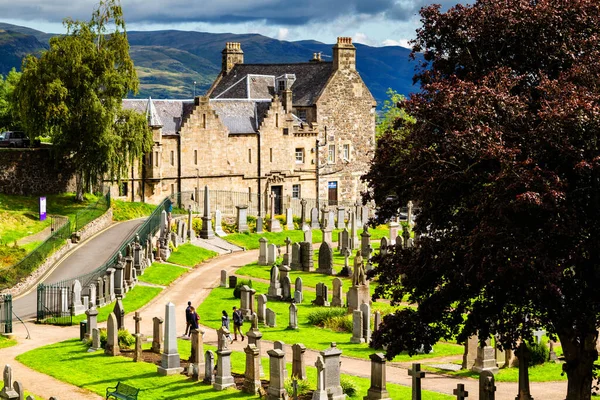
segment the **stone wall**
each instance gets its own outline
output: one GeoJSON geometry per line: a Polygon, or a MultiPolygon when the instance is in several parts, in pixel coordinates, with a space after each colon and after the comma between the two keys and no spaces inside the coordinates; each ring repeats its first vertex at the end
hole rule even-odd
{"type": "Polygon", "coordinates": [[[0,149],[0,193],[14,195],[40,195],[55,194],[67,192],[74,192],[76,188],[72,169],[66,167],[66,163],[62,163],[58,167],[51,156],[50,149],[44,148],[37,149],[0,149]]]}

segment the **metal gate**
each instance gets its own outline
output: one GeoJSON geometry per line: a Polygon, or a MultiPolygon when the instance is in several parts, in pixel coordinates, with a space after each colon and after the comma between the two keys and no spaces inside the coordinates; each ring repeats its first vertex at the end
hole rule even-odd
{"type": "Polygon", "coordinates": [[[0,333],[8,334],[12,332],[12,295],[8,294],[4,295],[0,295],[0,333]]]}
{"type": "Polygon", "coordinates": [[[40,283],[37,288],[37,321],[55,325],[67,326],[72,325],[72,315],[70,307],[71,301],[70,297],[71,295],[69,288],[58,285],[54,285],[48,286],[40,283]]]}

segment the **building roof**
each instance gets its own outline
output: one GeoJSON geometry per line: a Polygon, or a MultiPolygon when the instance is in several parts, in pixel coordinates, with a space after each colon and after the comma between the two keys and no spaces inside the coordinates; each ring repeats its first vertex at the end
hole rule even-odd
{"type": "Polygon", "coordinates": [[[269,99],[275,94],[275,78],[287,74],[294,74],[296,79],[291,88],[293,97],[292,101],[294,106],[312,106],[324,88],[333,71],[333,64],[329,62],[315,62],[311,63],[271,64],[238,64],[225,76],[221,78],[210,94],[210,99],[269,99]]]}
{"type": "Polygon", "coordinates": [[[124,99],[122,105],[124,109],[132,109],[155,119],[152,122],[149,117],[149,126],[162,126],[162,131],[163,135],[168,135],[177,134],[181,128],[182,121],[190,115],[194,105],[193,100],[164,100],[142,99],[124,99]],[[150,115],[147,114],[147,110],[154,108],[154,112],[150,115]]]}

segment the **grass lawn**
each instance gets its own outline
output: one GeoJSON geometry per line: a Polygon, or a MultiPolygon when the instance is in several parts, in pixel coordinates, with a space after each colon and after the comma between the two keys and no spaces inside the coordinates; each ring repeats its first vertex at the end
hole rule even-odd
{"type": "MultiPolygon", "coordinates": [[[[534,382],[565,381],[568,379],[567,378],[566,374],[561,376],[563,363],[547,362],[541,365],[530,366],[528,370],[529,376],[529,381],[534,382]]],[[[519,371],[518,367],[513,367],[511,368],[504,368],[499,370],[495,377],[496,382],[518,382],[518,377],[519,371]]],[[[421,366],[424,370],[441,373],[445,375],[448,375],[460,377],[469,377],[477,379],[479,378],[479,374],[470,370],[451,371],[438,369],[427,365],[421,366]]]]}
{"type": "MultiPolygon", "coordinates": [[[[147,363],[135,363],[130,358],[105,356],[102,351],[87,354],[87,346],[75,339],[42,347],[17,356],[18,361],[38,371],[104,396],[106,387],[115,385],[117,381],[122,381],[141,389],[140,398],[151,400],[158,399],[180,399],[185,398],[218,399],[256,399],[257,395],[249,395],[233,389],[224,392],[214,391],[210,385],[192,382],[182,375],[176,375],[164,377],[158,376],[155,365],[147,363]]],[[[362,399],[370,384],[369,379],[345,375],[347,379],[352,380],[358,389],[357,394],[349,399],[362,399]]],[[[236,350],[231,357],[233,373],[243,373],[245,366],[245,354],[236,350]]],[[[410,388],[388,383],[387,388],[392,398],[410,398],[410,388]]],[[[452,396],[423,391],[423,400],[450,400],[452,396]]],[[[178,340],[178,346],[182,359],[186,359],[190,353],[190,342],[178,340]]],[[[316,369],[308,366],[307,373],[311,388],[316,387],[316,369]]],[[[269,364],[267,359],[263,359],[262,363],[267,379],[269,374],[269,364]]],[[[205,350],[216,350],[210,346],[205,346],[205,350]]],[[[287,363],[287,369],[291,373],[291,364],[287,363]]],[[[143,347],[148,348],[149,343],[143,347]]]]}
{"type": "Polygon", "coordinates": [[[113,221],[125,221],[139,218],[143,217],[148,216],[156,209],[156,205],[147,203],[136,202],[132,202],[120,200],[112,200],[111,205],[113,209],[113,221]]]}
{"type": "MultiPolygon", "coordinates": [[[[316,327],[308,323],[308,314],[313,310],[320,308],[311,304],[311,301],[315,299],[315,292],[304,291],[304,303],[297,304],[300,330],[287,330],[289,319],[289,303],[272,301],[270,299],[266,306],[277,313],[277,327],[273,328],[265,327],[260,327],[264,339],[273,341],[281,340],[289,344],[302,343],[309,349],[322,350],[328,347],[331,342],[336,342],[339,348],[343,351],[344,355],[358,358],[367,359],[375,350],[369,348],[367,344],[350,344],[351,333],[343,332],[338,332],[328,329],[316,327]]],[[[234,305],[239,307],[240,301],[234,298],[232,289],[224,288],[214,288],[206,300],[197,308],[200,316],[200,322],[204,325],[217,329],[221,323],[221,311],[225,309],[229,312],[234,305]]],[[[434,353],[419,355],[411,357],[406,354],[400,354],[393,361],[401,361],[420,360],[435,357],[462,355],[464,347],[454,344],[440,342],[434,346],[434,353]]],[[[266,293],[269,285],[258,282],[253,282],[253,288],[259,293],[266,293]]],[[[245,323],[243,330],[249,329],[249,324],[245,323]]]]}
{"type": "Polygon", "coordinates": [[[0,335],[0,349],[7,348],[16,345],[17,343],[16,339],[10,339],[5,336],[0,335]]]}
{"type": "Polygon", "coordinates": [[[180,276],[188,271],[186,268],[180,267],[170,264],[164,264],[155,262],[149,267],[145,269],[144,274],[138,277],[139,281],[155,284],[164,286],[168,286],[172,282],[180,276]]]}
{"type": "MultiPolygon", "coordinates": [[[[126,296],[122,301],[125,312],[127,313],[135,311],[139,309],[148,303],[162,291],[161,288],[136,285],[132,290],[128,292],[126,296]]],[[[98,311],[97,321],[102,322],[107,320],[109,314],[113,311],[115,302],[99,308],[98,311]]],[[[86,313],[73,317],[73,324],[78,324],[79,322],[87,319],[86,313]]]]}
{"type": "Polygon", "coordinates": [[[199,247],[188,243],[189,244],[184,244],[176,248],[171,254],[167,261],[172,263],[190,267],[194,267],[206,260],[210,259],[218,255],[216,252],[199,247]]]}

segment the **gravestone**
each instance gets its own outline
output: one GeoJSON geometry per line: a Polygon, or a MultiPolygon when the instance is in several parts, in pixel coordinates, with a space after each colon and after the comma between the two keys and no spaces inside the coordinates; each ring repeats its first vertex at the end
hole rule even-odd
{"type": "Polygon", "coordinates": [[[405,225],[403,228],[402,235],[402,240],[404,248],[412,247],[410,246],[411,236],[409,230],[408,230],[405,225]]]}
{"type": "Polygon", "coordinates": [[[209,190],[208,186],[205,186],[204,191],[204,211],[202,219],[202,227],[200,233],[200,238],[205,239],[214,239],[215,235],[212,226],[210,206],[210,197],[209,190]]]}
{"type": "Polygon", "coordinates": [[[248,206],[244,205],[239,205],[241,206],[236,206],[237,212],[236,224],[237,226],[237,231],[241,233],[244,232],[248,232],[249,230],[247,223],[247,215],[248,206]]]}
{"type": "Polygon", "coordinates": [[[386,388],[387,379],[386,376],[386,361],[385,356],[381,353],[370,354],[371,364],[371,376],[370,387],[368,390],[367,395],[362,400],[392,400],[386,388]]]}
{"type": "Polygon", "coordinates": [[[477,355],[477,350],[479,346],[479,341],[477,335],[475,335],[468,338],[465,344],[464,352],[463,357],[462,369],[470,369],[474,366],[477,355]]]}
{"type": "Polygon", "coordinates": [[[495,394],[496,390],[494,374],[490,371],[482,371],[479,377],[479,400],[495,400],[495,394]]]}
{"type": "Polygon", "coordinates": [[[14,389],[14,383],[12,373],[12,367],[8,364],[6,364],[3,371],[3,378],[4,386],[0,393],[0,399],[4,400],[8,400],[19,399],[19,394],[14,389]]]}
{"type": "Polygon", "coordinates": [[[317,272],[329,275],[334,275],[333,264],[333,250],[330,244],[324,241],[321,245],[319,249],[318,263],[318,267],[317,272]]]}
{"type": "Polygon", "coordinates": [[[467,398],[468,396],[468,391],[465,391],[464,388],[464,384],[457,384],[457,388],[453,390],[453,394],[455,395],[457,400],[463,400],[467,398]]]}
{"type": "Polygon", "coordinates": [[[350,224],[350,229],[349,236],[350,250],[354,250],[358,248],[358,234],[357,232],[358,226],[362,225],[360,223],[356,221],[356,217],[355,213],[351,213],[350,224]]]}
{"type": "Polygon", "coordinates": [[[312,400],[328,400],[328,396],[325,387],[325,366],[322,355],[318,355],[316,360],[315,365],[317,372],[317,382],[316,389],[313,393],[312,400]]]}
{"type": "Polygon", "coordinates": [[[342,270],[340,271],[339,275],[344,276],[352,276],[353,272],[352,268],[349,265],[349,258],[352,254],[352,253],[349,247],[346,247],[341,253],[344,257],[344,266],[342,270]]]}
{"type": "Polygon", "coordinates": [[[306,228],[304,227],[308,227],[306,221],[306,208],[307,202],[305,199],[301,199],[300,203],[301,205],[301,216],[300,229],[304,230],[306,228]]]}
{"type": "Polygon", "coordinates": [[[518,394],[515,400],[533,400],[530,390],[528,370],[530,355],[530,351],[524,343],[521,343],[517,350],[517,355],[519,362],[518,394]]]}
{"type": "Polygon", "coordinates": [[[106,272],[106,279],[104,283],[105,289],[105,303],[110,303],[114,301],[116,297],[115,296],[115,283],[114,279],[115,269],[113,268],[108,268],[106,272]]]}
{"type": "Polygon", "coordinates": [[[113,309],[113,313],[114,313],[117,319],[117,324],[118,330],[126,329],[125,328],[125,323],[124,319],[125,315],[125,311],[122,302],[121,297],[117,297],[117,300],[113,309]]]}
{"type": "Polygon", "coordinates": [[[291,263],[291,256],[290,251],[291,239],[288,237],[286,237],[285,241],[284,241],[286,248],[285,252],[283,256],[283,261],[282,265],[287,266],[285,267],[290,267],[291,263]]]}
{"type": "Polygon", "coordinates": [[[159,354],[161,353],[162,343],[163,328],[163,324],[164,320],[159,317],[153,317],[153,331],[152,352],[159,354]]]}
{"type": "Polygon", "coordinates": [[[310,229],[318,229],[320,228],[319,215],[319,210],[316,208],[312,208],[311,211],[311,220],[310,229]]]}
{"type": "Polygon", "coordinates": [[[204,379],[205,375],[205,365],[203,343],[203,339],[204,331],[200,329],[191,329],[191,353],[190,357],[188,361],[193,364],[192,371],[192,379],[195,381],[199,381],[204,379]]]}
{"type": "Polygon", "coordinates": [[[240,289],[240,311],[245,320],[248,320],[253,311],[253,295],[255,292],[255,290],[246,285],[242,285],[240,289]]]}
{"type": "Polygon", "coordinates": [[[331,343],[331,347],[325,350],[320,352],[322,358],[325,365],[325,389],[330,400],[345,400],[346,396],[343,391],[340,380],[340,368],[341,364],[340,359],[342,352],[337,348],[336,343],[331,343]]]}
{"type": "Polygon", "coordinates": [[[387,255],[388,251],[388,239],[385,237],[383,237],[380,242],[380,254],[383,256],[387,255]]]}
{"type": "Polygon", "coordinates": [[[228,274],[226,270],[221,270],[221,276],[220,287],[228,288],[228,274]]]}
{"type": "Polygon", "coordinates": [[[360,305],[360,310],[362,314],[363,333],[362,337],[366,343],[369,343],[371,338],[370,319],[371,312],[370,310],[370,306],[368,303],[364,303],[360,305]]]}
{"type": "Polygon", "coordinates": [[[330,305],[328,295],[328,289],[325,283],[317,283],[316,288],[316,297],[314,301],[313,300],[313,304],[320,306],[324,306],[329,307],[330,305]]]}
{"type": "Polygon", "coordinates": [[[322,233],[322,241],[323,243],[327,243],[331,246],[333,245],[332,236],[332,226],[331,224],[330,226],[326,220],[324,226],[323,224],[322,233]]]}
{"type": "Polygon", "coordinates": [[[101,347],[100,334],[100,330],[97,328],[93,328],[92,331],[91,335],[92,339],[92,345],[88,350],[88,352],[94,352],[100,349],[101,347]]]}
{"type": "Polygon", "coordinates": [[[191,241],[195,240],[195,232],[193,228],[193,219],[192,206],[191,203],[188,207],[188,211],[187,228],[188,228],[187,233],[187,239],[191,241]]]}
{"type": "Polygon", "coordinates": [[[137,334],[141,334],[140,327],[140,322],[142,321],[142,317],[141,317],[139,312],[137,311],[136,311],[133,318],[135,323],[135,333],[137,334]]]}
{"type": "Polygon", "coordinates": [[[273,348],[276,350],[280,350],[284,353],[283,368],[283,374],[286,379],[288,376],[287,365],[285,351],[285,343],[282,341],[277,341],[273,342],[273,348]]]}
{"type": "Polygon", "coordinates": [[[285,356],[284,351],[277,349],[267,351],[270,360],[269,364],[270,366],[270,382],[267,391],[267,399],[270,400],[289,399],[285,388],[285,383],[286,375],[284,374],[285,362],[284,356],[285,356]]]}
{"type": "Polygon", "coordinates": [[[118,253],[117,259],[114,265],[113,269],[114,273],[113,277],[114,281],[114,285],[113,289],[115,296],[123,296],[125,293],[125,287],[124,289],[125,281],[125,275],[124,277],[125,269],[125,264],[121,253],[118,253]]]}
{"type": "Polygon", "coordinates": [[[477,348],[477,355],[473,367],[470,369],[473,371],[479,373],[483,371],[490,371],[493,373],[497,373],[498,369],[495,358],[495,352],[494,348],[490,344],[490,339],[488,338],[485,342],[483,347],[479,346],[477,348]]]}
{"type": "Polygon", "coordinates": [[[408,370],[408,375],[412,377],[412,400],[421,400],[421,381],[425,376],[425,372],[421,370],[421,365],[418,363],[413,363],[412,368],[408,370]]]}
{"type": "Polygon", "coordinates": [[[281,299],[282,294],[279,269],[276,264],[272,266],[270,273],[270,283],[268,291],[267,297],[273,299],[281,299]]]}
{"type": "Polygon", "coordinates": [[[103,277],[98,277],[96,281],[97,293],[96,304],[98,307],[106,305],[105,304],[105,293],[104,284],[106,277],[102,278],[103,277]]]}
{"type": "MultiPolygon", "coordinates": [[[[262,216],[258,215],[257,217],[256,224],[256,233],[263,233],[263,226],[264,224],[262,216]]],[[[260,210],[259,211],[260,213],[260,210]]]]}
{"type": "Polygon", "coordinates": [[[349,312],[359,309],[360,305],[361,304],[370,302],[369,284],[366,278],[366,272],[363,264],[363,260],[360,254],[360,250],[357,250],[354,262],[353,283],[347,294],[347,303],[349,312]]]}
{"type": "Polygon", "coordinates": [[[334,278],[333,283],[332,281],[333,289],[333,293],[332,297],[331,306],[336,307],[343,307],[344,305],[342,297],[342,293],[343,283],[341,279],[339,278],[334,278]]]}
{"type": "Polygon", "coordinates": [[[335,226],[335,216],[333,212],[334,211],[328,211],[327,216],[327,228],[332,231],[335,226]]]}
{"type": "Polygon", "coordinates": [[[87,317],[87,321],[85,338],[88,339],[91,334],[92,330],[97,328],[97,318],[98,312],[96,308],[92,307],[85,312],[87,317]]]}
{"type": "Polygon", "coordinates": [[[127,247],[127,254],[124,259],[125,267],[125,273],[124,278],[127,289],[125,290],[127,291],[133,287],[136,283],[135,276],[134,259],[133,252],[134,252],[132,242],[127,247]]]}
{"type": "Polygon", "coordinates": [[[268,308],[266,309],[265,324],[265,325],[269,327],[275,327],[276,325],[276,313],[272,310],[268,308]]]}
{"type": "Polygon", "coordinates": [[[213,352],[211,350],[207,350],[205,353],[205,369],[203,382],[206,383],[210,384],[214,384],[215,380],[214,372],[215,360],[215,356],[213,352]]]}
{"type": "Polygon", "coordinates": [[[275,263],[277,259],[278,251],[277,246],[274,244],[269,244],[267,247],[267,265],[271,265],[275,263]]]}
{"type": "Polygon", "coordinates": [[[312,242],[300,242],[301,250],[301,257],[302,271],[308,272],[312,272],[314,264],[312,242]]]}
{"type": "Polygon", "coordinates": [[[293,213],[291,208],[287,208],[286,211],[286,229],[289,230],[294,230],[294,224],[293,217],[293,213]]]}
{"type": "MultiPolygon", "coordinates": [[[[21,400],[25,400],[25,390],[23,386],[20,381],[15,381],[13,385],[14,390],[18,395],[18,399],[21,400]]],[[[0,397],[1,399],[1,394],[0,397]]]]}
{"type": "Polygon", "coordinates": [[[363,336],[363,313],[359,310],[354,310],[352,316],[352,325],[353,327],[352,332],[351,343],[365,343],[365,340],[363,336]]]}
{"type": "Polygon", "coordinates": [[[89,284],[88,288],[89,298],[88,308],[91,307],[95,307],[97,304],[97,287],[95,283],[91,283],[93,284],[89,284]]]}
{"type": "Polygon", "coordinates": [[[107,341],[105,345],[105,354],[112,356],[117,356],[120,351],[118,341],[118,332],[117,319],[114,313],[110,313],[107,322],[107,341]]]}
{"type": "Polygon", "coordinates": [[[339,244],[338,248],[341,253],[345,252],[345,250],[350,248],[349,232],[345,227],[344,229],[339,235],[339,244]]]}
{"type": "Polygon", "coordinates": [[[292,378],[294,379],[303,380],[307,379],[306,371],[305,358],[306,347],[301,342],[296,344],[292,345],[292,355],[293,353],[292,362],[292,378]]]}
{"type": "MultiPolygon", "coordinates": [[[[282,292],[282,297],[284,301],[291,301],[292,297],[291,286],[291,282],[290,277],[286,275],[286,276],[282,278],[281,282],[282,292]]],[[[286,267],[281,267],[284,268],[286,267]]]]}
{"type": "MultiPolygon", "coordinates": [[[[258,328],[258,318],[255,312],[252,317],[251,324],[251,328],[247,331],[248,343],[256,346],[260,353],[261,349],[262,335],[258,328]]],[[[264,372],[263,370],[262,363],[259,363],[259,368],[260,376],[264,376],[264,372]]]]}
{"type": "Polygon", "coordinates": [[[269,265],[270,265],[267,260],[267,253],[268,241],[265,237],[261,237],[259,240],[259,252],[258,265],[262,266],[269,265]]]}
{"type": "Polygon", "coordinates": [[[215,213],[215,234],[220,237],[224,237],[228,234],[224,232],[222,228],[222,214],[220,210],[216,210],[215,213]]]}
{"type": "Polygon", "coordinates": [[[298,328],[298,311],[297,307],[293,302],[289,307],[289,322],[288,329],[295,330],[299,329],[298,328]]]}
{"type": "Polygon", "coordinates": [[[374,328],[373,330],[374,332],[378,330],[381,324],[382,320],[381,312],[378,309],[374,314],[374,328]]]}
{"type": "Polygon", "coordinates": [[[135,341],[134,358],[134,362],[139,362],[143,361],[142,354],[142,335],[138,333],[136,333],[135,335],[134,333],[135,341]]]}
{"type": "Polygon", "coordinates": [[[179,374],[183,369],[180,365],[180,357],[178,351],[177,344],[176,321],[176,316],[175,305],[170,302],[165,305],[165,311],[164,348],[161,357],[161,365],[157,367],[157,371],[161,376],[179,374]]]}
{"type": "Polygon", "coordinates": [[[299,304],[303,302],[303,284],[302,279],[301,277],[297,277],[295,281],[294,302],[298,304],[299,304]]]}
{"type": "Polygon", "coordinates": [[[302,270],[302,264],[300,258],[300,243],[293,243],[291,247],[291,261],[290,266],[292,270],[302,270]]]}
{"type": "Polygon", "coordinates": [[[370,241],[371,235],[368,230],[368,225],[365,225],[361,234],[361,256],[364,258],[368,258],[370,253],[369,251],[370,245],[370,241]]]}
{"type": "Polygon", "coordinates": [[[228,349],[227,344],[227,336],[229,336],[229,331],[225,327],[221,327],[218,332],[219,340],[219,348],[217,351],[218,360],[217,367],[217,371],[212,389],[219,390],[223,390],[231,387],[235,387],[235,383],[231,371],[231,357],[232,350],[228,349]]]}
{"type": "Polygon", "coordinates": [[[263,294],[259,294],[261,295],[256,296],[257,300],[257,314],[258,322],[265,323],[266,313],[267,296],[263,294]]]}
{"type": "Polygon", "coordinates": [[[304,241],[312,244],[313,240],[312,235],[312,230],[308,229],[308,230],[303,231],[304,241]]]}
{"type": "Polygon", "coordinates": [[[244,349],[246,356],[246,364],[244,378],[244,382],[243,386],[242,391],[247,393],[254,394],[258,393],[261,387],[260,374],[260,365],[261,361],[260,356],[260,350],[256,346],[252,344],[248,344],[244,349]]]}
{"type": "Polygon", "coordinates": [[[340,230],[345,229],[345,208],[343,207],[338,207],[337,212],[337,224],[336,228],[340,230]]]}
{"type": "Polygon", "coordinates": [[[72,308],[74,315],[79,315],[85,312],[86,309],[82,302],[82,298],[81,297],[82,293],[82,289],[80,281],[76,279],[73,283],[71,288],[72,298],[72,308]]]}
{"type": "Polygon", "coordinates": [[[273,193],[272,192],[269,196],[270,202],[270,218],[268,223],[269,231],[272,232],[281,232],[282,230],[281,224],[275,215],[275,204],[276,198],[277,196],[273,193]]]}

